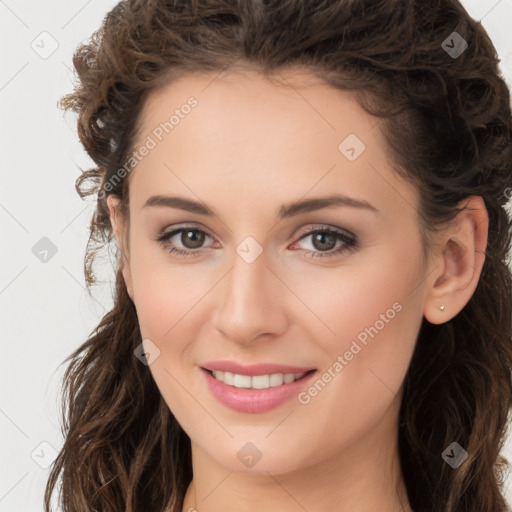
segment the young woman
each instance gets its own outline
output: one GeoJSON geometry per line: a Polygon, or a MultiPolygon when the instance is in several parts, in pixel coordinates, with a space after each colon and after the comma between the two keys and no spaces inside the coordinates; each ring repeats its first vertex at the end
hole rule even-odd
{"type": "Polygon", "coordinates": [[[95,193],[97,202],[85,264],[88,285],[94,284],[93,259],[100,247],[111,240],[118,250],[115,304],[86,342],[73,353],[65,377],[64,444],[51,472],[45,496],[46,511],[60,478],[60,503],[64,511],[310,511],[499,512],[507,509],[501,486],[503,460],[500,456],[511,403],[511,277],[506,258],[510,249],[510,221],[504,206],[512,194],[512,126],[509,91],[500,73],[496,52],[484,29],[456,1],[330,0],[319,2],[256,0],[131,0],[118,3],[89,42],[79,47],[73,60],[80,80],[74,92],[62,99],[63,106],[78,113],[79,138],[96,165],[76,182],[82,197],[95,193]]]}

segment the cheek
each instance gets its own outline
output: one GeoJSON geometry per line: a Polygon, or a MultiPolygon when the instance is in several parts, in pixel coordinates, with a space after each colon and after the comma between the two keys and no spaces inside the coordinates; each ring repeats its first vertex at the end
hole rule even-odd
{"type": "Polygon", "coordinates": [[[317,331],[333,350],[343,349],[348,340],[359,338],[363,342],[374,332],[371,327],[376,325],[379,334],[395,330],[413,308],[409,307],[413,302],[418,306],[414,293],[414,282],[420,271],[418,263],[419,259],[409,251],[406,255],[402,244],[379,246],[360,255],[348,256],[347,263],[331,269],[313,269],[296,276],[293,289],[311,311],[307,316],[310,325],[316,323],[317,331]]]}
{"type": "Polygon", "coordinates": [[[345,399],[353,401],[352,408],[356,411],[369,405],[366,400],[387,398],[379,393],[392,397],[399,390],[411,359],[422,320],[421,289],[414,284],[420,270],[418,263],[420,259],[410,252],[403,250],[403,245],[398,244],[377,250],[363,259],[357,260],[348,268],[334,269],[330,275],[316,273],[315,279],[304,279],[300,282],[299,293],[308,299],[308,305],[317,315],[321,322],[310,315],[309,327],[312,338],[323,350],[325,364],[324,371],[330,372],[325,379],[333,382],[332,387],[337,389],[331,396],[342,396],[350,389],[350,396],[345,399]]]}
{"type": "MultiPolygon", "coordinates": [[[[301,405],[297,418],[316,418],[324,427],[320,435],[336,440],[339,446],[350,446],[376,429],[391,410],[398,411],[402,385],[414,350],[416,339],[422,320],[421,310],[409,296],[407,303],[399,288],[387,289],[386,293],[367,294],[363,285],[341,310],[330,312],[331,324],[337,335],[317,336],[317,344],[321,345],[324,364],[320,370],[319,378],[298,398],[301,405]]],[[[329,456],[329,446],[323,454],[329,456]]],[[[330,313],[324,310],[327,318],[330,313]]]]}
{"type": "Polygon", "coordinates": [[[192,313],[194,306],[209,289],[208,276],[203,273],[200,277],[191,265],[185,265],[173,264],[163,249],[152,250],[140,248],[131,254],[131,276],[138,319],[143,338],[147,338],[164,341],[171,337],[176,328],[181,326],[182,320],[192,313]]]}

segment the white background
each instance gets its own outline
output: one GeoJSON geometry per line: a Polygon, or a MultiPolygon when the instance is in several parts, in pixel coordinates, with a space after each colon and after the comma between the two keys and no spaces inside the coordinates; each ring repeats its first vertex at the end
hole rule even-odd
{"type": "MultiPolygon", "coordinates": [[[[49,471],[36,463],[49,464],[55,455],[49,445],[58,450],[62,444],[59,410],[59,385],[65,366],[58,367],[70,353],[83,342],[112,304],[109,280],[113,279],[109,259],[103,261],[105,285],[92,290],[94,297],[89,297],[84,289],[83,260],[93,203],[84,203],[75,192],[74,185],[81,168],[90,168],[92,164],[79,143],[73,114],[64,114],[57,106],[58,99],[73,89],[72,54],[77,45],[86,39],[99,27],[104,16],[117,2],[113,0],[83,0],[43,2],[32,0],[0,0],[0,107],[1,175],[3,184],[0,190],[0,224],[2,228],[0,287],[1,335],[4,356],[0,360],[0,450],[0,512],[42,511],[43,493],[49,471]],[[31,249],[43,237],[48,237],[57,248],[57,253],[46,263],[40,262],[31,249]],[[41,53],[52,49],[52,44],[59,47],[49,56],[43,59],[33,48],[41,53]]],[[[502,69],[508,83],[512,85],[512,38],[510,27],[512,16],[512,0],[464,0],[463,4],[475,19],[480,20],[490,35],[502,60],[502,69]]],[[[512,461],[512,449],[508,444],[503,454],[512,461]]],[[[512,486],[507,481],[508,498],[512,503],[512,486]]]]}

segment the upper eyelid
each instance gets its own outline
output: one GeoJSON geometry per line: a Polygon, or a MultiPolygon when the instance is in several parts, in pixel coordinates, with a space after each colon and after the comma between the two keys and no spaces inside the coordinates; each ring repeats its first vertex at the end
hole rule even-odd
{"type": "Polygon", "coordinates": [[[168,236],[172,234],[172,237],[176,236],[179,233],[188,229],[192,231],[196,231],[203,232],[212,239],[217,239],[206,229],[201,227],[191,226],[183,225],[185,226],[179,226],[168,229],[164,229],[158,232],[157,237],[159,238],[168,236]]]}
{"type": "Polygon", "coordinates": [[[326,231],[330,231],[336,233],[341,234],[353,239],[355,239],[358,237],[353,233],[345,228],[335,227],[326,224],[316,225],[317,227],[313,224],[308,224],[303,229],[299,230],[299,234],[295,236],[297,236],[299,240],[303,235],[309,235],[314,232],[321,231],[319,232],[326,231]]]}

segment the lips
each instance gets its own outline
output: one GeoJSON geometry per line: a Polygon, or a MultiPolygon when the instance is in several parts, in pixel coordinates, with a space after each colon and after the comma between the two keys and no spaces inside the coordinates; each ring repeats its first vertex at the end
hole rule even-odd
{"type": "Polygon", "coordinates": [[[264,363],[244,365],[231,361],[210,361],[201,365],[202,369],[220,371],[249,376],[255,376],[280,373],[285,374],[293,374],[309,372],[316,369],[311,367],[301,367],[288,365],[284,365],[272,363],[264,363]]]}
{"type": "Polygon", "coordinates": [[[201,373],[204,377],[207,387],[212,394],[221,404],[235,411],[246,413],[263,413],[280,406],[298,394],[311,383],[318,373],[315,368],[300,367],[270,363],[265,363],[253,365],[241,365],[234,362],[224,361],[206,362],[201,369],[201,373]],[[268,387],[261,389],[238,387],[234,381],[232,386],[214,377],[213,372],[224,372],[224,376],[229,373],[236,379],[236,374],[250,378],[265,375],[280,374],[291,375],[292,379],[274,387],[268,387]],[[294,374],[304,374],[299,378],[293,380],[294,374]]]}

